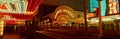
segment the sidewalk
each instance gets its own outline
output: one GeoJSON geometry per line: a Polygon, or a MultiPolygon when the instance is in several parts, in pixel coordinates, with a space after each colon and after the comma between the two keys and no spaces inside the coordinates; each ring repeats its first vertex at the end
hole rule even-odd
{"type": "Polygon", "coordinates": [[[5,33],[3,37],[3,39],[27,39],[24,37],[22,37],[18,34],[20,33],[5,33]]]}

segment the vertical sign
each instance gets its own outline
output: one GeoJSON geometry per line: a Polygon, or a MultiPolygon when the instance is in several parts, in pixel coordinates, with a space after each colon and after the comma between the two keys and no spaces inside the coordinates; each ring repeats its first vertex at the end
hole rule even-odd
{"type": "MultiPolygon", "coordinates": [[[[98,8],[98,0],[90,0],[90,12],[94,12],[94,8],[98,8]]],[[[106,10],[106,0],[101,0],[101,4],[100,2],[101,8],[101,16],[105,16],[106,10]]]]}
{"type": "Polygon", "coordinates": [[[108,0],[108,6],[109,12],[108,10],[109,14],[115,14],[119,12],[119,4],[118,0],[108,0]]]}

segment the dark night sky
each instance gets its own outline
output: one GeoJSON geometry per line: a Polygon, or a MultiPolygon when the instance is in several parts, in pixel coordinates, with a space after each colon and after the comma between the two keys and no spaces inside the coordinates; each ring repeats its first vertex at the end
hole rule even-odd
{"type": "MultiPolygon", "coordinates": [[[[75,10],[78,10],[83,11],[84,5],[84,0],[45,0],[44,3],[44,4],[55,5],[65,5],[69,6],[75,10]]],[[[89,0],[87,0],[87,7],[89,7],[89,0]]]]}
{"type": "MultiPolygon", "coordinates": [[[[53,12],[54,12],[54,11],[58,6],[65,5],[69,6],[75,10],[82,11],[84,10],[84,0],[44,0],[43,5],[40,6],[40,10],[39,10],[42,16],[43,15],[44,16],[53,12]],[[42,13],[43,13],[43,14],[42,15],[42,13]]],[[[89,6],[89,0],[87,0],[87,9],[89,6]]]]}

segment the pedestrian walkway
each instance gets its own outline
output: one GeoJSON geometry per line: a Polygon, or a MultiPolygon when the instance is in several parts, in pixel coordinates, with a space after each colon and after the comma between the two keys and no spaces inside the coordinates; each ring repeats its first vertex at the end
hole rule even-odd
{"type": "Polygon", "coordinates": [[[3,37],[3,39],[26,39],[26,38],[19,35],[19,33],[5,33],[3,37]]]}

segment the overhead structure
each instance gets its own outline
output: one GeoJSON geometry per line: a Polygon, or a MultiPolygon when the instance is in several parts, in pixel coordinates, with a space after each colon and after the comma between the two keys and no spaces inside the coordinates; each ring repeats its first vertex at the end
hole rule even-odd
{"type": "Polygon", "coordinates": [[[40,4],[43,3],[44,0],[0,0],[0,18],[1,18],[5,20],[10,20],[8,21],[13,20],[11,21],[16,20],[23,20],[21,21],[25,20],[23,21],[28,20],[29,20],[33,18],[35,15],[36,13],[37,15],[37,11],[40,4]],[[9,16],[10,19],[5,19],[5,16],[9,16]]]}
{"type": "MultiPolygon", "coordinates": [[[[0,0],[0,13],[5,15],[17,15],[17,17],[16,16],[11,16],[17,18],[17,19],[21,19],[24,18],[23,15],[27,17],[28,16],[29,17],[28,15],[34,15],[36,11],[38,9],[38,6],[43,2],[43,0],[0,0]],[[19,14],[20,16],[18,16],[19,14]],[[27,15],[27,16],[26,16],[27,15]],[[19,18],[20,17],[20,18],[19,18]]],[[[29,19],[32,18],[33,16],[30,17],[29,19]]],[[[23,20],[27,20],[27,18],[23,20]]]]}

